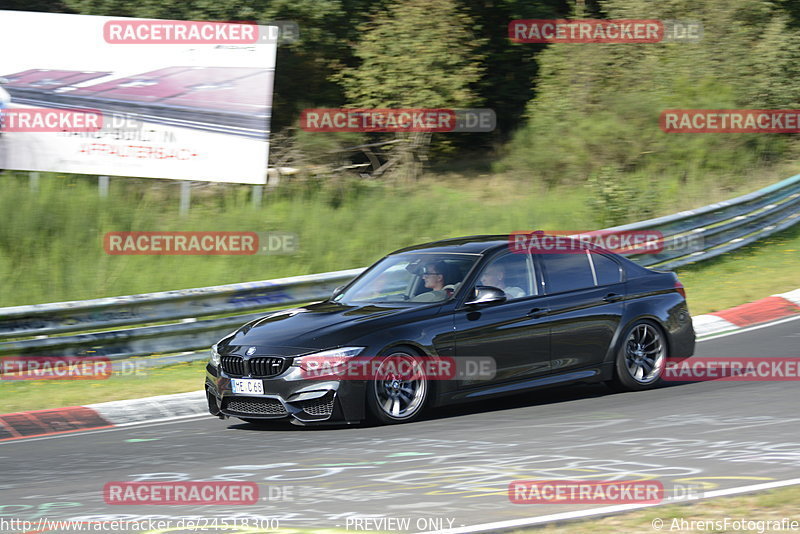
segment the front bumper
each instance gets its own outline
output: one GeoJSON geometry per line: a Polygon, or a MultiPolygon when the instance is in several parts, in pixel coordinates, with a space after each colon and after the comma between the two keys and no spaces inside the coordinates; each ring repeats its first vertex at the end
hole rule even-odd
{"type": "Polygon", "coordinates": [[[209,412],[213,415],[223,417],[230,416],[249,419],[276,420],[287,420],[296,424],[333,423],[357,424],[364,418],[365,396],[366,387],[364,381],[340,380],[314,380],[302,376],[299,368],[291,367],[276,377],[258,379],[263,382],[264,394],[251,394],[233,393],[231,386],[231,377],[227,376],[222,369],[209,364],[206,368],[206,378],[205,387],[209,412]]]}

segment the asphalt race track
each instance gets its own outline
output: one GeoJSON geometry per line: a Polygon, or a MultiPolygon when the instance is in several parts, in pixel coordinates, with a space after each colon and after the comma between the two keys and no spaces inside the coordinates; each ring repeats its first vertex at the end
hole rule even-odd
{"type": "MultiPolygon", "coordinates": [[[[656,479],[669,491],[692,493],[800,478],[800,399],[797,382],[713,382],[678,384],[648,392],[615,394],[603,385],[565,388],[433,412],[422,422],[401,426],[310,429],[290,425],[265,430],[233,419],[222,421],[210,416],[0,443],[0,519],[46,520],[174,520],[195,518],[212,533],[215,521],[242,518],[279,521],[281,529],[306,527],[393,530],[404,523],[356,523],[356,519],[410,519],[401,531],[437,530],[528,518],[592,507],[585,505],[511,504],[506,490],[511,481],[529,479],[617,480],[656,479]],[[261,504],[246,506],[106,505],[102,489],[108,481],[148,481],[213,480],[258,482],[261,504]]],[[[697,357],[800,357],[800,316],[698,343],[697,357]]],[[[185,529],[164,530],[158,532],[189,532],[185,529]]]]}

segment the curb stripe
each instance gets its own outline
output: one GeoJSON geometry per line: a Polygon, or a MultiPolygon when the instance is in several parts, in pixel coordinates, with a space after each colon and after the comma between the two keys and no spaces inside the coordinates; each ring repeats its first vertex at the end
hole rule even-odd
{"type": "Polygon", "coordinates": [[[718,316],[710,314],[704,314],[692,318],[693,326],[697,337],[721,332],[729,330],[733,330],[738,329],[736,325],[718,316]]]}
{"type": "Polygon", "coordinates": [[[117,426],[148,421],[165,418],[197,415],[207,412],[207,403],[204,389],[191,392],[117,401],[86,405],[87,407],[112,424],[117,426]]]}
{"type": "Polygon", "coordinates": [[[100,428],[106,428],[113,425],[102,417],[93,409],[81,406],[5,414],[0,415],[0,424],[2,428],[0,435],[0,441],[4,441],[52,434],[100,428]]]}
{"type": "Polygon", "coordinates": [[[780,296],[771,296],[752,303],[745,304],[711,314],[724,319],[740,327],[746,326],[781,318],[798,313],[800,313],[800,306],[780,296]]]}
{"type": "Polygon", "coordinates": [[[800,306],[800,288],[792,291],[785,293],[774,295],[773,296],[782,298],[791,302],[799,306],[800,306]]]}

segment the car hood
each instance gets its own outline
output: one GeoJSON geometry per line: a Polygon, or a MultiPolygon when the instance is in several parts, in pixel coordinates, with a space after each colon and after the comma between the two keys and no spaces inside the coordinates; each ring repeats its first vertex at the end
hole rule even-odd
{"type": "Polygon", "coordinates": [[[339,346],[371,330],[375,321],[417,309],[404,306],[371,305],[353,306],[326,301],[302,307],[279,311],[253,321],[245,325],[219,344],[220,353],[237,354],[244,353],[249,347],[255,347],[255,354],[270,354],[291,356],[339,346]]]}

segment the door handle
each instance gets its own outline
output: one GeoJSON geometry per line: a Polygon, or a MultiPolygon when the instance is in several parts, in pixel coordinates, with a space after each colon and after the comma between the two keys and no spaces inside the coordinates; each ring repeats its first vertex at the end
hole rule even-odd
{"type": "Polygon", "coordinates": [[[547,308],[540,308],[536,307],[538,308],[534,308],[526,315],[533,318],[538,318],[546,315],[551,311],[547,308]]]}
{"type": "Polygon", "coordinates": [[[619,294],[613,293],[608,293],[602,300],[609,303],[614,302],[618,302],[616,301],[622,300],[623,296],[619,294]]]}

